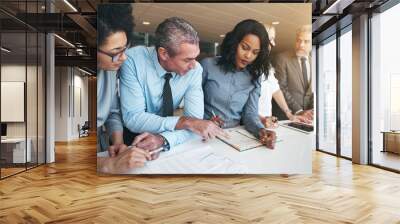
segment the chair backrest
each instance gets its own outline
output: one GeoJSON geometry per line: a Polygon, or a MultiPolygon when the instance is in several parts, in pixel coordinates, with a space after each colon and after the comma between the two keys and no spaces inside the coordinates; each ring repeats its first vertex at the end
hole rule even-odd
{"type": "Polygon", "coordinates": [[[89,121],[85,121],[84,125],[82,127],[83,130],[89,129],[90,128],[90,124],[89,121]]]}

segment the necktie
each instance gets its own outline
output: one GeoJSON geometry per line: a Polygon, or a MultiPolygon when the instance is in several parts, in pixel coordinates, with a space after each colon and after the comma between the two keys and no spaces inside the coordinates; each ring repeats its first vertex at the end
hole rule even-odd
{"type": "Polygon", "coordinates": [[[166,73],[164,77],[165,81],[163,89],[163,99],[162,112],[163,110],[162,116],[164,117],[173,115],[173,102],[171,89],[169,81],[171,79],[172,75],[171,73],[166,73]]]}
{"type": "Polygon", "coordinates": [[[305,86],[304,84],[304,89],[307,90],[308,88],[308,84],[309,84],[307,72],[306,59],[305,57],[301,57],[301,63],[303,78],[304,82],[305,86]]]}

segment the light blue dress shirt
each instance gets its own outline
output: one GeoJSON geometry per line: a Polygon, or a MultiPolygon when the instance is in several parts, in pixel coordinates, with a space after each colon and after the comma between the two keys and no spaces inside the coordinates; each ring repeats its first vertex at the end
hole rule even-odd
{"type": "MultiPolygon", "coordinates": [[[[159,64],[156,49],[152,47],[137,46],[126,51],[127,59],[120,69],[120,80],[121,108],[123,120],[126,127],[133,132],[138,133],[148,132],[153,133],[158,133],[165,137],[169,143],[171,147],[181,143],[195,136],[193,132],[186,130],[174,130],[179,118],[178,116],[162,117],[162,94],[165,81],[164,75],[168,72],[159,64]]],[[[172,92],[173,103],[174,110],[178,107],[182,100],[184,100],[184,116],[192,117],[202,119],[204,112],[204,107],[202,85],[202,68],[200,64],[196,62],[195,68],[191,70],[184,75],[179,75],[172,72],[172,77],[170,80],[170,84],[172,92]]]]}
{"type": "Polygon", "coordinates": [[[201,61],[201,64],[203,68],[203,87],[205,99],[205,110],[204,119],[210,119],[214,113],[221,118],[224,122],[223,128],[231,128],[240,125],[241,121],[245,126],[245,128],[255,136],[259,137],[259,129],[264,127],[259,118],[258,113],[258,100],[260,96],[260,84],[259,80],[254,81],[247,69],[241,70],[242,71],[237,70],[233,72],[224,72],[217,63],[218,58],[214,57],[215,58],[206,58],[201,61]]]}

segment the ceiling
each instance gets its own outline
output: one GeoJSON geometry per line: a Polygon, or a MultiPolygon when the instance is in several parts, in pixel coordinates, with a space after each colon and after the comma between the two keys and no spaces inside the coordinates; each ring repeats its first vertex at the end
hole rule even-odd
{"type": "MultiPolygon", "coordinates": [[[[173,16],[182,17],[191,22],[200,35],[201,40],[209,42],[221,42],[223,37],[219,36],[228,32],[241,20],[250,18],[255,19],[263,23],[280,22],[276,27],[277,31],[277,46],[271,53],[275,53],[293,48],[296,28],[302,25],[313,23],[313,41],[323,38],[336,31],[335,25],[338,20],[370,10],[388,1],[388,0],[260,0],[234,0],[237,3],[203,3],[213,1],[228,2],[232,0],[135,0],[142,3],[135,3],[133,12],[136,24],[135,31],[153,33],[157,25],[166,18],[173,16]],[[336,1],[340,1],[348,3],[339,10],[345,12],[342,14],[323,15],[323,12],[336,1]],[[178,2],[192,1],[198,3],[165,3],[169,1],[178,2]],[[143,26],[142,21],[148,21],[151,25],[143,26]]],[[[67,49],[69,45],[55,38],[56,56],[64,56],[60,58],[56,58],[56,62],[70,63],[72,61],[76,62],[75,66],[80,66],[81,62],[89,63],[94,71],[96,67],[96,8],[99,3],[122,3],[133,2],[126,0],[66,0],[77,9],[77,13],[63,0],[0,0],[0,22],[3,35],[2,45],[13,50],[12,54],[2,53],[3,59],[22,58],[27,54],[29,59],[31,54],[35,54],[37,49],[32,37],[27,37],[27,48],[25,52],[25,38],[16,37],[24,33],[26,28],[33,27],[40,32],[54,32],[82,49],[85,57],[80,57],[74,49],[67,49]],[[50,9],[45,6],[46,1],[51,3],[55,13],[49,14],[50,9]]]]}
{"type": "Polygon", "coordinates": [[[169,17],[175,16],[184,18],[192,24],[198,32],[202,41],[221,43],[223,39],[220,35],[227,33],[239,22],[245,19],[256,19],[262,23],[269,24],[275,21],[279,21],[279,25],[276,26],[277,34],[276,41],[277,45],[275,51],[282,51],[292,49],[294,42],[296,29],[300,26],[306,24],[311,25],[311,3],[297,3],[285,4],[277,3],[135,3],[133,9],[133,13],[135,20],[135,32],[145,32],[154,33],[156,26],[165,19],[169,17]],[[143,21],[150,22],[150,25],[143,25],[143,21]]]}

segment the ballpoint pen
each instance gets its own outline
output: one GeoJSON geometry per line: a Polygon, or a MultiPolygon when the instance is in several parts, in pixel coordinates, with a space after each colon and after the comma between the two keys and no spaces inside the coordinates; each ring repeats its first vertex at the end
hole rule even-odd
{"type": "Polygon", "coordinates": [[[214,110],[211,110],[212,115],[211,120],[212,121],[216,123],[220,128],[222,128],[223,122],[221,118],[215,114],[214,110]]]}
{"type": "MultiPolygon", "coordinates": [[[[161,147],[159,148],[158,148],[154,150],[149,152],[150,155],[157,153],[162,151],[164,149],[161,147]]],[[[131,149],[137,145],[131,145],[127,147],[129,148],[127,149],[131,149]]]]}
{"type": "Polygon", "coordinates": [[[152,155],[156,153],[160,152],[164,149],[161,147],[159,148],[149,152],[150,155],[152,155]]]}
{"type": "Polygon", "coordinates": [[[216,117],[216,115],[213,109],[211,112],[213,117],[216,117]]]}

